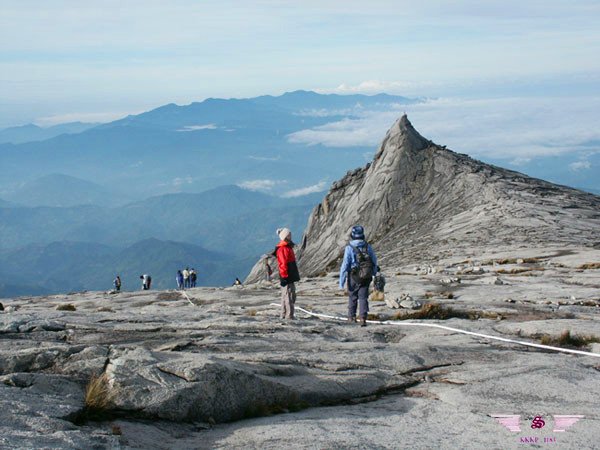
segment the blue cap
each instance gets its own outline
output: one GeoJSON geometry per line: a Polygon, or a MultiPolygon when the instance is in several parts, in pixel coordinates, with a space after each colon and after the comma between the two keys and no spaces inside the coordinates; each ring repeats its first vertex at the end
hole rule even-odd
{"type": "Polygon", "coordinates": [[[363,226],[357,225],[353,227],[351,233],[351,238],[354,239],[363,239],[365,238],[363,226]]]}

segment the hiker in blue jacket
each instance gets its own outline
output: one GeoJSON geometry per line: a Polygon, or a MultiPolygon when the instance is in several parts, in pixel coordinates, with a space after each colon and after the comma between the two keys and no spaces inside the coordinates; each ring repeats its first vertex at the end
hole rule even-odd
{"type": "Polygon", "coordinates": [[[184,287],[184,279],[183,274],[181,270],[178,270],[176,276],[177,288],[178,290],[182,290],[184,287]]]}
{"type": "Polygon", "coordinates": [[[377,272],[378,267],[376,256],[370,244],[365,241],[364,228],[358,224],[352,228],[350,243],[346,246],[342,263],[340,270],[339,285],[341,290],[347,287],[349,296],[348,311],[348,322],[356,322],[356,317],[357,305],[359,308],[359,313],[361,321],[361,326],[366,326],[366,321],[369,308],[368,302],[369,288],[372,278],[377,272]]]}

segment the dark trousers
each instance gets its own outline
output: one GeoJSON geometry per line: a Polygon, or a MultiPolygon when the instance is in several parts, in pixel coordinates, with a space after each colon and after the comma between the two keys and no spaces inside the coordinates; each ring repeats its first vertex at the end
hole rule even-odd
{"type": "Polygon", "coordinates": [[[359,307],[359,317],[366,319],[369,310],[368,299],[370,282],[365,285],[360,285],[355,282],[349,273],[348,280],[348,290],[349,294],[348,313],[348,317],[352,318],[356,317],[357,307],[359,307]]]}

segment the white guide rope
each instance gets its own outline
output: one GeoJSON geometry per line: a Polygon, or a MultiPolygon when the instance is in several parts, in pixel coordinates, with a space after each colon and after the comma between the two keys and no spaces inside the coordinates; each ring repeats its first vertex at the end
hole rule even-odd
{"type": "MultiPolygon", "coordinates": [[[[419,323],[403,321],[386,321],[366,320],[370,323],[385,325],[406,326],[425,327],[442,329],[458,333],[511,343],[537,348],[559,352],[576,354],[600,358],[600,354],[577,350],[532,343],[494,336],[468,331],[432,323],[419,323]]],[[[316,313],[304,309],[297,306],[295,309],[311,316],[347,322],[347,319],[342,317],[316,313]]],[[[271,306],[280,306],[280,305],[272,303],[271,306]]]]}
{"type": "Polygon", "coordinates": [[[198,306],[196,305],[192,302],[188,296],[185,291],[181,291],[181,292],[192,306],[198,306]]]}

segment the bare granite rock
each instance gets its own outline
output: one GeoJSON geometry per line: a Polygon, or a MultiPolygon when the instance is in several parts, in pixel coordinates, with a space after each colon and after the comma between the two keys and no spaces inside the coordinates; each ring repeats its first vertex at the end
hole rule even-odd
{"type": "MultiPolygon", "coordinates": [[[[364,328],[341,321],[317,319],[298,312],[296,321],[279,320],[278,289],[244,286],[238,289],[196,288],[188,291],[191,303],[184,298],[150,291],[121,294],[110,299],[110,313],[99,307],[108,303],[104,294],[91,292],[54,298],[75,304],[77,311],[56,311],[49,298],[6,299],[16,311],[0,315],[0,366],[4,375],[0,378],[1,447],[116,448],[303,448],[349,446],[388,448],[481,448],[519,448],[519,437],[528,436],[527,420],[540,413],[550,425],[554,414],[580,414],[586,417],[560,436],[545,429],[535,436],[560,438],[560,448],[589,448],[600,436],[596,403],[600,358],[562,354],[412,324],[430,323],[539,344],[542,336],[558,337],[567,329],[574,337],[600,337],[597,281],[599,269],[571,284],[582,261],[600,261],[600,250],[568,248],[550,248],[513,248],[510,252],[519,257],[545,259],[548,269],[531,276],[504,273],[505,285],[492,285],[486,277],[474,277],[452,286],[453,298],[435,296],[441,274],[421,275],[396,267],[387,278],[388,297],[399,298],[402,290],[419,302],[436,302],[459,311],[469,311],[471,319],[400,321],[395,325],[370,324],[364,328]],[[111,401],[105,422],[86,421],[83,392],[92,375],[106,374],[111,401]],[[522,433],[511,433],[490,417],[494,414],[521,414],[522,433]],[[545,304],[546,299],[569,301],[570,295],[578,299],[569,305],[545,304]],[[49,330],[35,324],[53,322],[66,324],[49,330]]],[[[345,318],[347,299],[339,296],[336,278],[324,277],[299,282],[297,306],[345,318]]],[[[450,273],[465,259],[463,254],[437,261],[442,271],[450,273]]],[[[389,309],[385,302],[371,302],[371,313],[384,319],[389,309]]],[[[482,247],[477,254],[490,260],[499,255],[482,247]]],[[[502,271],[511,265],[497,264],[489,271],[502,271]]]]}
{"type": "Polygon", "coordinates": [[[112,294],[100,292],[3,299],[4,309],[0,315],[0,448],[170,449],[227,448],[423,448],[522,448],[534,438],[563,449],[595,448],[600,439],[597,399],[600,394],[600,322],[600,250],[597,246],[600,204],[599,197],[537,180],[453,153],[421,137],[404,116],[391,128],[373,162],[338,181],[313,213],[299,252],[303,280],[297,284],[297,321],[279,320],[279,283],[266,281],[259,264],[248,277],[256,283],[233,288],[193,288],[185,293],[146,291],[112,294]],[[357,222],[364,224],[387,275],[385,302],[370,302],[370,323],[364,328],[347,322],[347,298],[337,289],[337,264],[350,227],[357,222]],[[435,303],[421,311],[447,312],[443,319],[398,320],[389,305],[398,309],[409,291],[413,307],[435,303]],[[565,431],[554,431],[555,415],[584,416],[565,431]],[[543,342],[576,347],[582,355],[527,346],[543,342]],[[521,431],[510,431],[492,417],[499,414],[515,415],[521,431]],[[544,417],[546,428],[530,428],[534,417],[544,417]],[[85,393],[89,386],[98,388],[86,398],[85,393]],[[319,318],[301,311],[325,314],[319,318]]]}
{"type": "MultiPolygon", "coordinates": [[[[598,243],[597,231],[600,227],[600,197],[574,189],[556,185],[515,172],[481,162],[443,148],[422,137],[412,126],[406,116],[402,116],[389,130],[372,162],[363,168],[348,172],[346,176],[333,184],[328,194],[312,213],[297,253],[301,273],[305,276],[319,275],[338,267],[351,227],[356,224],[364,225],[368,239],[380,256],[380,267],[422,262],[464,249],[465,253],[482,242],[491,248],[501,249],[508,243],[519,245],[551,244],[592,246],[598,243]]],[[[246,280],[246,284],[264,278],[264,264],[258,262],[246,280]]],[[[473,275],[486,273],[485,267],[470,265],[462,273],[473,275]]]]}

